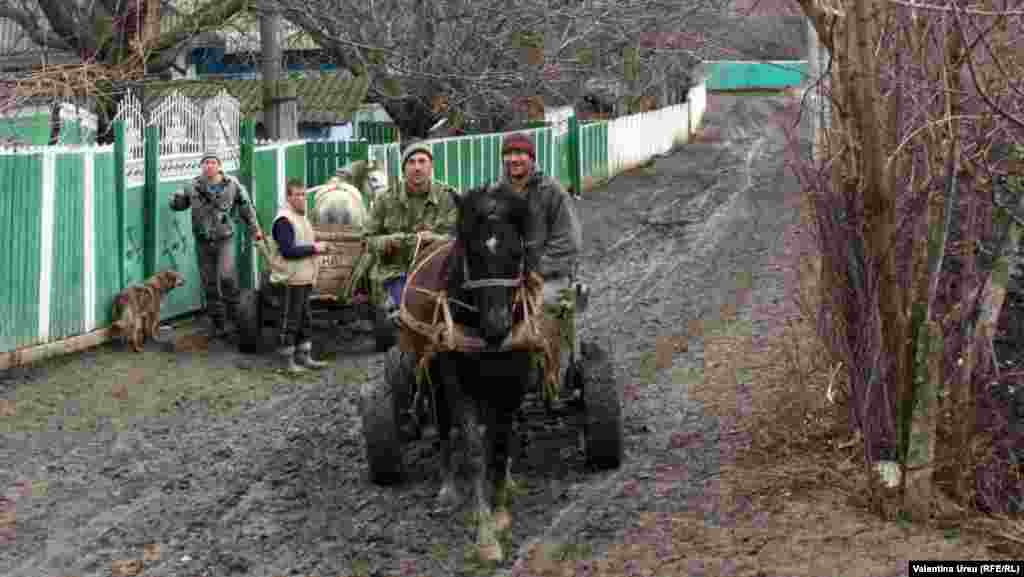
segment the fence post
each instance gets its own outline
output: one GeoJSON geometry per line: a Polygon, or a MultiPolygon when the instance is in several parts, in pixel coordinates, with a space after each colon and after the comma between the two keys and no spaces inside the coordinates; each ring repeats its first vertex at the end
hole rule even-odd
{"type": "Polygon", "coordinates": [[[574,113],[568,120],[568,143],[567,150],[569,167],[570,185],[573,193],[577,195],[582,195],[582,179],[580,161],[581,132],[578,120],[574,113]]]}
{"type": "Polygon", "coordinates": [[[117,283],[119,290],[125,286],[125,265],[124,260],[125,254],[125,181],[126,159],[125,124],[122,119],[113,122],[114,140],[114,176],[117,237],[117,260],[118,264],[117,271],[118,276],[117,283]]]}
{"type": "MultiPolygon", "coordinates": [[[[251,195],[253,194],[253,177],[254,175],[253,166],[255,141],[255,124],[253,120],[247,118],[241,120],[240,124],[239,161],[239,180],[251,195]]],[[[250,199],[255,203],[255,198],[250,199]]]]}
{"type": "Polygon", "coordinates": [[[158,260],[156,242],[157,233],[156,229],[157,221],[156,213],[157,207],[157,197],[159,186],[159,157],[160,131],[158,126],[146,126],[144,134],[144,254],[143,260],[144,278],[147,278],[155,273],[158,260]]]}
{"type": "MultiPolygon", "coordinates": [[[[254,209],[258,204],[255,196],[254,169],[255,141],[255,123],[253,119],[246,118],[240,121],[239,144],[239,181],[249,193],[254,209]]],[[[256,277],[258,273],[258,268],[252,244],[245,235],[238,235],[242,240],[237,247],[240,253],[238,272],[239,289],[254,289],[256,285],[256,277]]]]}

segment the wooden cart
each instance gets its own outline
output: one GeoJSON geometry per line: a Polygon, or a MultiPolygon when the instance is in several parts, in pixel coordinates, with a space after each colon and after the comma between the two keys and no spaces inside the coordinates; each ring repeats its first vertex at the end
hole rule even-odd
{"type": "MultiPolygon", "coordinates": [[[[332,326],[340,326],[360,319],[371,320],[374,325],[375,346],[378,352],[386,351],[397,339],[397,328],[383,313],[368,303],[354,303],[350,301],[352,276],[356,265],[366,251],[366,241],[356,228],[348,225],[314,225],[316,240],[328,244],[328,251],[320,256],[321,268],[311,298],[312,315],[315,323],[327,322],[332,326]]],[[[270,282],[268,269],[263,271],[257,289],[243,291],[239,311],[239,348],[244,352],[263,352],[280,326],[281,298],[283,294],[283,287],[270,282]]],[[[262,253],[270,249],[264,244],[259,244],[262,253]]]]}

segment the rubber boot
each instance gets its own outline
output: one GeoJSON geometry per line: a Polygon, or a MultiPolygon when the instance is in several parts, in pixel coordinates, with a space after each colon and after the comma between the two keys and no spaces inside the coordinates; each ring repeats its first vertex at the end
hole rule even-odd
{"type": "Polygon", "coordinates": [[[313,360],[311,355],[312,347],[312,343],[309,341],[305,341],[299,345],[296,354],[295,359],[299,365],[313,369],[320,369],[325,367],[329,364],[327,362],[313,360]]]}
{"type": "Polygon", "coordinates": [[[295,353],[296,347],[292,346],[280,347],[277,352],[282,362],[282,368],[285,372],[293,374],[299,374],[307,372],[306,368],[295,363],[295,353]]]}

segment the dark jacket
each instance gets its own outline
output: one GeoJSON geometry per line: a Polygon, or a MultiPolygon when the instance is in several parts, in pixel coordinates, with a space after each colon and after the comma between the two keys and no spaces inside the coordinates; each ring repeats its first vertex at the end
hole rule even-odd
{"type": "Polygon", "coordinates": [[[315,254],[314,245],[297,245],[295,242],[295,233],[292,224],[285,218],[280,218],[273,224],[272,232],[273,237],[278,246],[283,258],[291,260],[305,258],[315,254]]]}
{"type": "Polygon", "coordinates": [[[581,227],[575,213],[573,201],[571,197],[558,181],[541,173],[535,169],[527,181],[526,192],[531,212],[534,216],[532,242],[536,242],[540,252],[538,271],[545,279],[567,275],[571,273],[582,247],[582,238],[581,227]]]}
{"type": "Polygon", "coordinates": [[[211,192],[207,178],[203,175],[196,177],[183,189],[174,193],[169,203],[172,210],[181,211],[192,208],[192,228],[197,240],[209,242],[222,240],[233,236],[235,228],[230,214],[236,210],[238,215],[247,226],[251,235],[258,227],[256,214],[251,200],[243,185],[235,178],[225,174],[222,181],[223,189],[218,193],[211,192]]]}

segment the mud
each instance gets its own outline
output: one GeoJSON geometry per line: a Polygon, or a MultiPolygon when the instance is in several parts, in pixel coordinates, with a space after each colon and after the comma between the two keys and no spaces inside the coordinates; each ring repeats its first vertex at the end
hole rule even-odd
{"type": "Polygon", "coordinates": [[[762,266],[774,253],[781,231],[799,215],[784,203],[783,192],[797,185],[783,169],[783,139],[777,123],[785,98],[711,96],[702,140],[586,194],[577,204],[585,234],[584,276],[592,288],[590,307],[581,320],[582,339],[596,340],[611,350],[623,389],[626,412],[626,461],[618,471],[588,471],[567,428],[536,435],[516,468],[524,489],[513,504],[514,523],[506,548],[510,558],[496,568],[475,562],[467,507],[454,511],[436,509],[434,498],[440,486],[434,445],[429,440],[411,444],[406,452],[409,477],[400,487],[382,488],[368,482],[357,406],[360,381],[381,377],[383,356],[374,354],[368,335],[321,331],[317,354],[333,361],[332,368],[294,382],[272,371],[274,359],[240,355],[226,347],[177,355],[153,344],[140,356],[113,345],[0,375],[0,395],[9,414],[0,421],[0,477],[14,521],[12,530],[0,534],[0,574],[16,576],[110,575],[115,561],[142,559],[145,575],[176,577],[248,575],[518,575],[517,562],[534,543],[559,543],[563,553],[599,557],[608,544],[628,538],[641,512],[703,511],[707,519],[718,520],[717,474],[726,446],[722,424],[704,414],[689,394],[704,369],[703,336],[711,331],[763,331],[748,319],[753,297],[768,303],[783,298],[782,277],[762,266]],[[657,359],[656,344],[668,336],[676,345],[657,359]]]}

